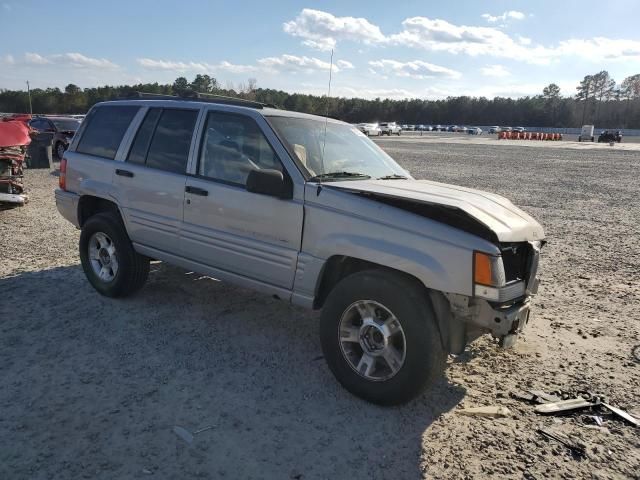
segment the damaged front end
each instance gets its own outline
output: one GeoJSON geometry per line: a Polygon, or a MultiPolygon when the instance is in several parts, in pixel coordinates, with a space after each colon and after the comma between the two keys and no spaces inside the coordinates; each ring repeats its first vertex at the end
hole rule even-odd
{"type": "Polygon", "coordinates": [[[466,345],[485,333],[489,333],[500,342],[500,347],[507,348],[513,346],[519,335],[529,322],[531,299],[537,293],[539,282],[537,275],[541,248],[544,242],[540,241],[500,244],[502,255],[498,257],[501,268],[497,282],[493,286],[475,285],[475,296],[436,292],[430,293],[433,306],[439,319],[445,347],[453,354],[462,353],[466,345]]]}
{"type": "Polygon", "coordinates": [[[444,347],[451,353],[461,353],[468,344],[483,334],[490,333],[505,348],[512,346],[528,322],[532,297],[537,293],[539,281],[537,277],[540,251],[545,242],[543,229],[535,220],[503,197],[485,192],[426,181],[396,180],[392,182],[355,181],[335,186],[352,193],[454,228],[485,240],[494,246],[483,251],[473,250],[472,255],[469,283],[464,285],[459,282],[439,291],[430,288],[429,293],[439,325],[444,347]]]}
{"type": "Polygon", "coordinates": [[[28,123],[29,117],[25,116],[4,117],[0,123],[0,207],[7,208],[23,205],[27,201],[27,197],[24,193],[23,172],[27,150],[27,146],[31,143],[30,130],[28,123]]]}

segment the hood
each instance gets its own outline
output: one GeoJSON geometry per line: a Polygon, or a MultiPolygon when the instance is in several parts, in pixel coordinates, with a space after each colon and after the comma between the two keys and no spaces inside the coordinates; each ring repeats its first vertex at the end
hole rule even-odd
{"type": "Polygon", "coordinates": [[[433,219],[478,235],[483,228],[493,233],[487,236],[500,242],[514,242],[543,240],[545,235],[542,226],[534,219],[502,196],[478,190],[424,180],[366,180],[334,182],[323,184],[324,188],[334,188],[360,194],[433,219]],[[423,205],[422,211],[416,206],[423,205]]]}

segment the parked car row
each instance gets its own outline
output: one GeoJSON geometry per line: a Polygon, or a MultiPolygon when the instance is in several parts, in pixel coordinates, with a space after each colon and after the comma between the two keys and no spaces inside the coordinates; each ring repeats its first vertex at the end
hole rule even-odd
{"type": "MultiPolygon", "coordinates": [[[[478,127],[468,127],[453,125],[446,126],[438,125],[429,125],[417,124],[419,125],[405,124],[399,125],[395,122],[383,122],[379,123],[360,123],[355,125],[359,130],[368,136],[397,135],[401,135],[401,132],[406,131],[410,132],[415,131],[421,131],[419,132],[429,131],[452,132],[474,134],[478,135],[483,133],[482,129],[478,127]]],[[[505,129],[510,127],[501,127],[505,129]]],[[[491,127],[494,128],[502,128],[500,127],[491,127]]]]}
{"type": "Polygon", "coordinates": [[[523,133],[526,131],[525,127],[520,127],[522,126],[517,127],[501,126],[491,126],[488,131],[488,133],[492,134],[496,134],[502,132],[510,132],[523,133]]]}

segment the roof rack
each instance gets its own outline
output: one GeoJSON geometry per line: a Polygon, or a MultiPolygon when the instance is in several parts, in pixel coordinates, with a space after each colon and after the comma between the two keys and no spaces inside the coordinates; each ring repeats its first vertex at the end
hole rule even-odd
{"type": "Polygon", "coordinates": [[[259,109],[269,106],[259,102],[232,97],[194,92],[186,92],[181,95],[169,95],[139,92],[133,92],[132,94],[120,100],[142,99],[147,100],[169,100],[192,101],[231,105],[241,106],[259,109]]]}

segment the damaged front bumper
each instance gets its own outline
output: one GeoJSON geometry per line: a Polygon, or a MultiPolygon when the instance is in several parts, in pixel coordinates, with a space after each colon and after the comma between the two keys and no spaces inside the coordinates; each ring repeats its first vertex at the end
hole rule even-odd
{"type": "Polygon", "coordinates": [[[461,353],[466,345],[485,333],[489,333],[495,338],[499,339],[500,347],[507,348],[512,347],[519,335],[529,323],[530,318],[531,296],[526,296],[515,302],[508,304],[495,304],[483,299],[454,294],[445,294],[441,297],[447,303],[431,302],[435,304],[440,303],[438,316],[448,322],[447,326],[442,325],[448,334],[446,339],[450,353],[461,353]]]}
{"type": "MultiPolygon", "coordinates": [[[[499,339],[500,346],[504,348],[512,347],[520,334],[529,323],[532,297],[537,294],[539,283],[537,272],[539,256],[537,251],[529,269],[530,276],[526,282],[521,281],[517,289],[520,293],[517,297],[507,301],[494,302],[475,296],[448,293],[430,292],[431,301],[438,319],[444,347],[451,353],[458,354],[463,352],[466,345],[484,334],[489,333],[495,338],[499,339]]],[[[514,290],[513,286],[507,286],[507,291],[514,290]]]]}

